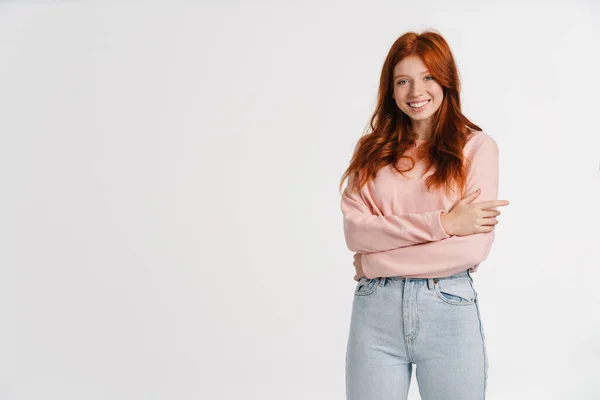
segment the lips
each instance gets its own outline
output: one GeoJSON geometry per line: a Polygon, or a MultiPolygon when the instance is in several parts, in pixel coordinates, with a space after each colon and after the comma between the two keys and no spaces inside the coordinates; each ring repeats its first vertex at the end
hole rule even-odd
{"type": "Polygon", "coordinates": [[[419,112],[425,109],[430,104],[432,100],[430,99],[429,99],[420,107],[414,107],[410,105],[411,103],[414,104],[422,104],[423,102],[418,103],[420,102],[412,103],[414,102],[408,103],[408,104],[410,108],[413,112],[419,112]]]}
{"type": "Polygon", "coordinates": [[[427,102],[421,106],[421,107],[426,104],[427,104],[432,100],[430,99],[426,99],[428,100],[415,101],[407,102],[408,105],[412,107],[411,103],[412,104],[420,104],[424,102],[427,102]]]}

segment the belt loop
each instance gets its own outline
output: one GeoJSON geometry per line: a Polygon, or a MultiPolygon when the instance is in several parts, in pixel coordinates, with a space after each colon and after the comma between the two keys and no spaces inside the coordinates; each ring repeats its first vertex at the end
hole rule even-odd
{"type": "Polygon", "coordinates": [[[427,281],[428,288],[430,291],[434,289],[433,278],[428,278],[427,281]]]}
{"type": "Polygon", "coordinates": [[[385,278],[387,277],[380,277],[379,279],[379,283],[378,283],[380,287],[384,287],[387,279],[385,278]]]}

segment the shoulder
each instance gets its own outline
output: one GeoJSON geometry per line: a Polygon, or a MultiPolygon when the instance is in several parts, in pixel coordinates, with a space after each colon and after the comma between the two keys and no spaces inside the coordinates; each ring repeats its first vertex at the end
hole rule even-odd
{"type": "Polygon", "coordinates": [[[494,138],[487,133],[483,131],[473,131],[473,135],[470,137],[465,145],[464,150],[465,155],[469,156],[473,156],[478,153],[484,152],[488,153],[489,152],[497,154],[499,149],[498,150],[498,145],[494,138]]]}

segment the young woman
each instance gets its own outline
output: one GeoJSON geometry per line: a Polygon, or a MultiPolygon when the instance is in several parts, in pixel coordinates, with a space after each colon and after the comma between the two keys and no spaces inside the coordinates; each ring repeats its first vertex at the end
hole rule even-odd
{"type": "Polygon", "coordinates": [[[340,186],[349,178],[341,199],[346,245],[354,252],[355,280],[359,281],[355,288],[346,358],[346,392],[348,400],[407,400],[413,364],[415,366],[419,391],[423,400],[480,400],[485,398],[488,368],[485,340],[477,296],[471,275],[487,257],[494,239],[494,230],[499,212],[495,207],[509,205],[509,201],[497,200],[499,173],[499,155],[496,141],[461,113],[459,76],[449,45],[439,33],[428,31],[420,34],[409,32],[398,38],[392,46],[382,68],[377,106],[370,123],[371,132],[358,140],[350,165],[343,175],[340,186]]]}

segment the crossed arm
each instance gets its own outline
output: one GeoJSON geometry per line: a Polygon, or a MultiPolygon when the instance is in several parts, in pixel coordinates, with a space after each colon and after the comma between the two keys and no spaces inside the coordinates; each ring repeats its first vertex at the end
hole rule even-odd
{"type": "MultiPolygon", "coordinates": [[[[359,193],[349,193],[345,191],[342,197],[342,209],[344,213],[344,230],[346,242],[351,251],[362,253],[361,260],[364,270],[375,268],[379,271],[390,270],[397,274],[415,275],[422,270],[437,270],[441,271],[461,267],[468,268],[477,267],[488,255],[495,237],[494,231],[458,237],[446,235],[439,218],[443,210],[436,210],[431,212],[386,216],[373,215],[359,193]]],[[[498,199],[498,164],[499,158],[498,147],[494,139],[488,138],[476,149],[467,178],[467,194],[480,187],[482,191],[475,201],[479,202],[498,199]]]]}
{"type": "Polygon", "coordinates": [[[344,233],[346,244],[351,251],[363,253],[385,251],[427,242],[439,240],[450,237],[443,229],[440,217],[444,210],[440,209],[429,212],[417,213],[407,213],[400,215],[373,215],[361,195],[358,191],[349,192],[349,188],[353,185],[354,175],[348,179],[348,184],[342,195],[341,208],[343,213],[344,233]]]}

